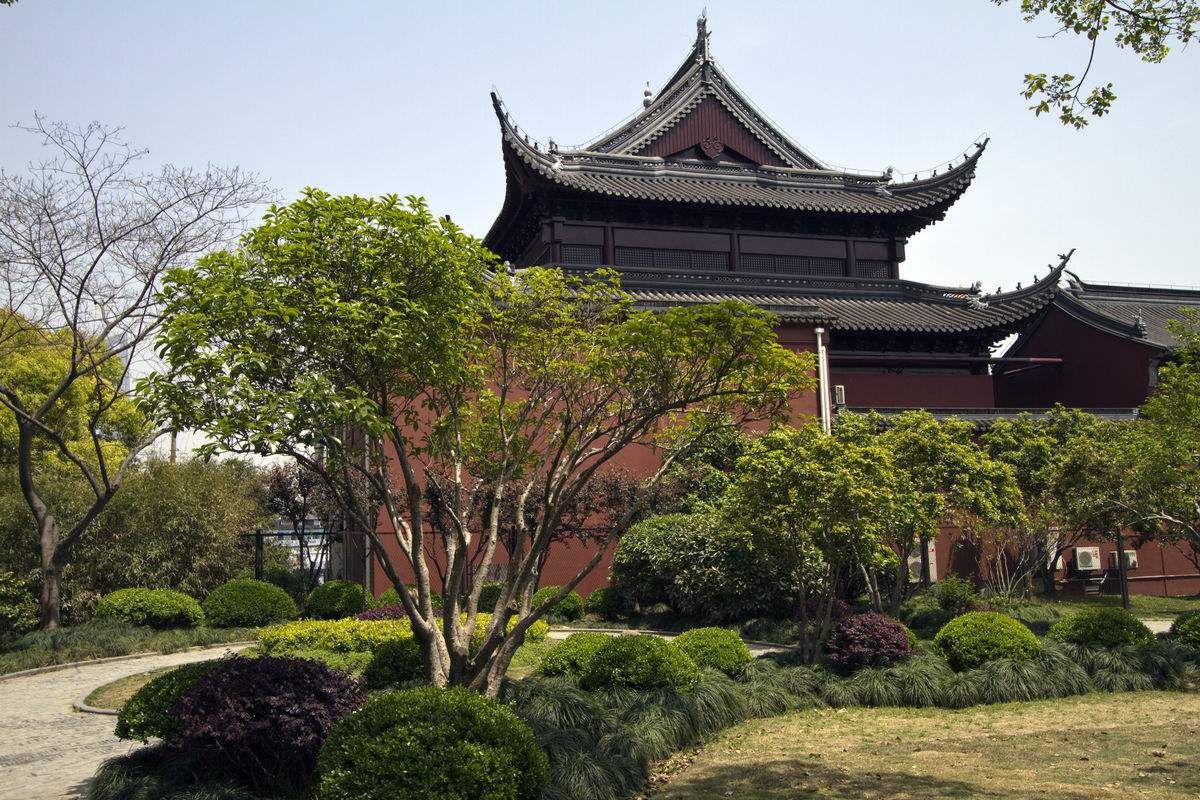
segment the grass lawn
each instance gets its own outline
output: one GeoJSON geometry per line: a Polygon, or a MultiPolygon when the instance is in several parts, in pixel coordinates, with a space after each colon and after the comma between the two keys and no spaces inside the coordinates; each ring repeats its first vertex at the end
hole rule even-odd
{"type": "MultiPolygon", "coordinates": [[[[1190,611],[1200,610],[1200,596],[1166,597],[1144,595],[1130,595],[1130,612],[1141,619],[1170,619],[1190,611]]],[[[1066,599],[1057,599],[1052,601],[1036,600],[1030,602],[1047,604],[1059,608],[1065,612],[1071,612],[1101,606],[1121,607],[1120,595],[1099,595],[1090,597],[1073,597],[1066,599]]]]}
{"type": "MultiPolygon", "coordinates": [[[[125,677],[101,686],[92,691],[85,700],[86,704],[102,709],[119,710],[144,684],[175,667],[167,667],[125,677]]],[[[516,653],[510,665],[508,676],[515,678],[525,677],[537,669],[543,656],[556,642],[552,640],[525,643],[516,653]]]]}
{"type": "Polygon", "coordinates": [[[889,708],[804,711],[735,726],[707,745],[670,759],[656,777],[651,798],[779,800],[786,798],[981,798],[1007,800],[1040,797],[1080,800],[1095,798],[1195,798],[1200,796],[1200,694],[1142,692],[1088,695],[1049,701],[981,706],[959,711],[889,708]]]}
{"type": "Polygon", "coordinates": [[[188,629],[158,630],[116,622],[96,620],[82,625],[65,627],[49,632],[34,632],[0,646],[0,674],[64,663],[146,652],[169,653],[192,647],[255,639],[255,629],[219,629],[203,627],[188,629]]]}
{"type": "Polygon", "coordinates": [[[90,693],[85,699],[85,703],[96,708],[118,710],[144,685],[158,676],[176,667],[165,667],[155,670],[131,675],[103,685],[90,693]]]}

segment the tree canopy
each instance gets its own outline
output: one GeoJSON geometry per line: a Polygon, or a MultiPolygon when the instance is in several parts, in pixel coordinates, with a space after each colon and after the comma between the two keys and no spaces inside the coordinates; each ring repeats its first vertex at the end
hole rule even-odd
{"type": "Polygon", "coordinates": [[[786,416],[794,395],[813,386],[811,356],[794,354],[777,344],[771,316],[737,303],[653,311],[637,310],[611,271],[573,278],[554,268],[507,269],[476,241],[414,197],[338,197],[310,189],[291,205],[273,208],[236,250],[218,252],[166,278],[166,319],[159,348],[168,368],[146,383],[150,403],[171,425],[204,429],[213,439],[212,450],[288,455],[322,475],[351,523],[366,534],[413,623],[431,681],[493,691],[528,628],[578,584],[637,510],[631,505],[598,541],[590,560],[552,599],[530,607],[543,556],[570,510],[623,451],[654,447],[662,466],[651,483],[700,437],[718,427],[786,416]],[[476,649],[470,647],[484,578],[496,563],[505,587],[476,649]],[[431,559],[443,564],[444,614],[431,606],[431,559]],[[430,540],[428,488],[435,488],[445,533],[430,540]],[[505,521],[518,529],[513,551],[496,561],[505,521]]]}
{"type": "MultiPolygon", "coordinates": [[[[1055,112],[1062,123],[1079,129],[1089,124],[1089,117],[1099,117],[1109,113],[1116,96],[1111,82],[1087,87],[1087,80],[1095,62],[1098,46],[1112,31],[1112,40],[1117,49],[1130,49],[1146,63],[1159,63],[1168,56],[1174,43],[1186,45],[1195,37],[1200,18],[1200,4],[1195,0],[1020,0],[1021,13],[1027,23],[1049,17],[1058,28],[1053,35],[1068,34],[1082,37],[1088,41],[1087,61],[1081,73],[1027,73],[1024,79],[1023,97],[1035,102],[1030,108],[1038,115],[1055,112]]],[[[1004,5],[1011,0],[991,0],[997,5],[1004,5]]]]}

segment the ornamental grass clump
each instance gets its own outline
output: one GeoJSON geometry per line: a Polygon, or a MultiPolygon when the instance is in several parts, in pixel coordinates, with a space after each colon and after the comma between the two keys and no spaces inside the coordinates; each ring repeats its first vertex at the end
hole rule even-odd
{"type": "Polygon", "coordinates": [[[294,790],[309,781],[321,745],[333,725],[363,702],[364,696],[357,682],[317,661],[266,656],[255,658],[230,658],[202,674],[194,684],[180,694],[175,706],[180,729],[170,742],[182,750],[211,752],[218,760],[223,772],[260,791],[294,790]]]}
{"type": "Polygon", "coordinates": [[[934,638],[934,644],[955,670],[972,669],[990,661],[1002,658],[1018,659],[1034,657],[1041,647],[1035,635],[1022,624],[999,612],[967,612],[947,622],[934,638]]]}
{"type": "Polygon", "coordinates": [[[577,676],[582,674],[590,664],[594,656],[612,637],[602,633],[590,632],[578,632],[570,635],[552,647],[543,657],[539,666],[539,674],[546,676],[569,675],[577,676]]]}
{"type": "Polygon", "coordinates": [[[198,679],[221,662],[213,660],[183,665],[156,677],[140,688],[125,704],[118,713],[115,733],[120,739],[147,741],[151,738],[170,739],[179,732],[181,723],[174,708],[181,693],[191,687],[198,679]]]}
{"type": "MultiPolygon", "coordinates": [[[[584,601],[577,592],[572,591],[550,609],[549,613],[554,616],[560,617],[570,621],[578,620],[584,614],[584,601]]],[[[547,586],[538,590],[532,597],[532,608],[536,609],[542,604],[550,600],[562,590],[562,586],[547,586]]],[[[482,603],[479,608],[483,608],[482,603]]]]}
{"type": "Polygon", "coordinates": [[[115,620],[159,629],[196,627],[204,622],[205,615],[199,603],[193,598],[180,592],[166,589],[127,588],[114,591],[101,598],[95,612],[97,618],[115,620]]]}
{"type": "Polygon", "coordinates": [[[731,677],[737,677],[752,659],[749,649],[739,636],[734,632],[716,627],[693,628],[679,635],[672,641],[672,645],[688,655],[696,665],[702,668],[708,667],[718,670],[731,677]]]}
{"type": "Polygon", "coordinates": [[[539,800],[548,777],[548,761],[528,725],[502,703],[461,688],[449,689],[424,687],[401,691],[387,691],[373,696],[365,705],[333,728],[320,751],[318,766],[318,797],[322,800],[394,800],[398,798],[424,798],[510,800],[539,800]]]}
{"type": "Polygon", "coordinates": [[[249,579],[234,579],[213,590],[203,602],[203,609],[209,624],[215,627],[257,627],[285,621],[297,616],[298,611],[295,603],[285,590],[271,583],[249,579]]]}
{"type": "Polygon", "coordinates": [[[338,579],[325,582],[313,589],[305,600],[304,609],[305,616],[313,619],[328,620],[350,617],[369,609],[375,601],[361,584],[351,581],[338,579]]]}
{"type": "Polygon", "coordinates": [[[1055,623],[1049,628],[1048,637],[1057,641],[1090,646],[1117,647],[1154,642],[1155,637],[1148,627],[1124,608],[1106,608],[1089,609],[1073,614],[1055,623]]]}
{"type": "Polygon", "coordinates": [[[689,656],[656,636],[637,635],[612,638],[597,650],[581,677],[580,686],[589,690],[634,689],[643,690],[669,687],[688,692],[700,681],[700,671],[689,656]]]}
{"type": "Polygon", "coordinates": [[[904,624],[890,617],[872,611],[848,617],[836,625],[826,645],[827,660],[835,667],[847,673],[865,667],[881,667],[904,661],[912,657],[915,651],[915,636],[904,624]]]}

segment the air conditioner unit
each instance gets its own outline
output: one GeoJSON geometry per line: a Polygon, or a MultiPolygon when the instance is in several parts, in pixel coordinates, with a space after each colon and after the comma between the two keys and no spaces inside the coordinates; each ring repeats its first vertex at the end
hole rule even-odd
{"type": "Polygon", "coordinates": [[[846,397],[844,385],[833,385],[833,402],[835,406],[846,406],[846,397]]]}
{"type": "Polygon", "coordinates": [[[1075,568],[1079,571],[1094,571],[1100,569],[1100,560],[1099,547],[1075,547],[1075,568]]]}
{"type": "MultiPolygon", "coordinates": [[[[1136,550],[1123,550],[1126,571],[1138,569],[1138,556],[1136,550]]],[[[1114,551],[1109,553],[1109,561],[1110,569],[1115,570],[1119,568],[1116,558],[1116,552],[1114,551]]]]}

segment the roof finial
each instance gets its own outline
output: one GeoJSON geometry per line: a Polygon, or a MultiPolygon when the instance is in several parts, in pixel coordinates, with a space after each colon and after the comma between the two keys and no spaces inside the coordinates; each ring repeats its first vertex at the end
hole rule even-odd
{"type": "Polygon", "coordinates": [[[697,33],[696,48],[701,61],[706,62],[711,59],[709,51],[709,32],[707,28],[707,10],[705,6],[701,14],[697,19],[697,33]]]}
{"type": "Polygon", "coordinates": [[[1134,315],[1134,326],[1139,336],[1144,336],[1147,332],[1148,328],[1144,318],[1140,313],[1134,315]]]}
{"type": "Polygon", "coordinates": [[[648,108],[652,103],[654,95],[648,80],[643,93],[643,104],[645,108],[648,108]]]}

